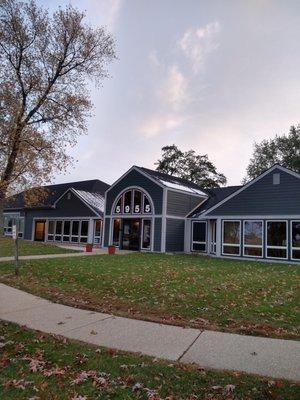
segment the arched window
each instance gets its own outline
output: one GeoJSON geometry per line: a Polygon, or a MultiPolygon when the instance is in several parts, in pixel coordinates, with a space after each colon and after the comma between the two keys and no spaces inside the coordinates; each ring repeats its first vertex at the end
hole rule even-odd
{"type": "Polygon", "coordinates": [[[114,207],[113,213],[116,214],[152,214],[153,212],[152,208],[152,204],[150,200],[146,194],[142,191],[138,189],[130,189],[121,194],[117,200],[114,207]]]}

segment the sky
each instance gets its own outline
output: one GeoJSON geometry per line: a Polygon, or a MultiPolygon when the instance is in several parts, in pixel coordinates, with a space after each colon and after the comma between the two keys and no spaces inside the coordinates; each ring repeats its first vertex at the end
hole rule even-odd
{"type": "Polygon", "coordinates": [[[67,174],[56,177],[55,183],[98,178],[111,184],[133,165],[155,168],[154,164],[161,155],[161,148],[166,145],[176,144],[182,150],[194,149],[198,154],[207,154],[220,172],[224,173],[228,180],[228,185],[240,184],[252,153],[254,142],[272,138],[277,134],[287,133],[291,125],[300,124],[300,90],[299,86],[300,62],[300,1],[296,0],[79,0],[67,1],[39,0],[51,10],[69,3],[85,11],[88,22],[94,26],[106,26],[115,38],[118,59],[109,66],[109,79],[104,80],[101,88],[90,87],[94,107],[93,116],[88,123],[88,134],[81,137],[71,154],[77,161],[67,174]]]}

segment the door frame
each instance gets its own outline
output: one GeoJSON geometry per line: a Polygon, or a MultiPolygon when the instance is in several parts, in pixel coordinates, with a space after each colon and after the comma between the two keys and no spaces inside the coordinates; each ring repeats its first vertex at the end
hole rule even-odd
{"type": "Polygon", "coordinates": [[[34,221],[34,236],[33,240],[36,241],[45,242],[46,230],[46,220],[44,219],[37,219],[35,220],[34,221]],[[36,239],[36,224],[38,223],[43,223],[44,227],[43,232],[43,238],[42,240],[36,239]]]}

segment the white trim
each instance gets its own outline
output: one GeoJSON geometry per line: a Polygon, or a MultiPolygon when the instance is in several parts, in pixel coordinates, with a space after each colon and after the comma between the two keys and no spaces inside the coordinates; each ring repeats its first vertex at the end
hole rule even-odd
{"type": "Polygon", "coordinates": [[[204,220],[217,219],[226,219],[230,220],[235,219],[233,220],[240,219],[271,219],[300,219],[300,214],[296,215],[276,215],[278,214],[272,215],[264,215],[260,214],[258,215],[220,215],[204,216],[200,215],[199,217],[189,217],[189,219],[194,220],[198,220],[206,219],[204,220]]]}
{"type": "Polygon", "coordinates": [[[217,208],[243,191],[267,175],[275,169],[278,169],[290,174],[300,179],[300,174],[285,168],[277,164],[275,164],[267,170],[243,186],[242,187],[231,194],[218,203],[207,210],[203,213],[203,216],[205,216],[210,212],[217,208]]]}
{"type": "Polygon", "coordinates": [[[293,241],[292,232],[292,228],[293,222],[298,223],[300,223],[300,219],[298,220],[291,220],[290,223],[290,258],[291,260],[300,262],[300,259],[294,258],[293,257],[293,251],[300,251],[300,247],[293,247],[293,241]]]}
{"type": "Polygon", "coordinates": [[[163,188],[165,187],[165,186],[155,179],[153,178],[148,174],[147,174],[138,167],[137,166],[133,166],[128,170],[119,178],[109,187],[105,193],[107,193],[123,179],[125,178],[127,174],[128,174],[133,170],[135,170],[140,173],[144,176],[151,180],[151,181],[155,183],[159,186],[163,188]]]}
{"type": "Polygon", "coordinates": [[[207,253],[207,233],[207,228],[208,226],[207,221],[202,221],[194,220],[196,221],[192,221],[191,228],[191,249],[190,247],[191,252],[196,252],[207,253]],[[195,223],[200,224],[205,224],[205,241],[194,241],[193,234],[193,228],[195,223]],[[205,250],[194,250],[193,247],[194,244],[204,244],[205,246],[205,250]]]}
{"type": "MultiPolygon", "coordinates": [[[[204,194],[201,194],[182,189],[172,188],[166,185],[165,186],[168,191],[175,192],[177,192],[181,194],[187,194],[192,196],[204,198],[204,194]]],[[[206,195],[205,198],[206,200],[208,197],[208,195],[206,195]]],[[[197,190],[196,188],[195,190],[197,190]]],[[[188,186],[187,187],[188,189],[188,186]]]]}
{"type": "Polygon", "coordinates": [[[167,222],[166,224],[167,206],[167,189],[165,186],[163,191],[162,208],[162,218],[161,237],[161,252],[166,252],[166,230],[167,222]]]}
{"type": "Polygon", "coordinates": [[[195,218],[191,216],[191,217],[188,216],[193,213],[196,209],[206,202],[209,198],[209,196],[206,197],[205,196],[202,202],[201,202],[197,205],[187,214],[186,215],[185,217],[187,218],[195,218]]]}
{"type": "Polygon", "coordinates": [[[277,219],[273,219],[271,220],[267,220],[265,221],[266,227],[265,246],[265,258],[270,259],[278,259],[287,260],[288,258],[288,236],[289,238],[288,232],[289,234],[288,227],[288,220],[277,219]],[[286,226],[286,246],[269,246],[268,243],[268,222],[285,222],[286,226]],[[269,257],[268,254],[268,249],[278,249],[285,250],[286,252],[286,257],[269,257]]]}
{"type": "Polygon", "coordinates": [[[227,220],[222,220],[222,226],[221,245],[221,253],[224,257],[225,256],[229,255],[235,257],[240,257],[241,255],[242,235],[241,229],[242,227],[241,220],[229,220],[225,219],[227,220]],[[238,222],[239,224],[239,244],[224,243],[224,223],[226,222],[238,222]],[[239,249],[239,253],[237,254],[228,253],[224,253],[224,246],[233,247],[238,247],[239,249]]]}
{"type": "Polygon", "coordinates": [[[174,215],[166,214],[166,218],[171,219],[175,219],[186,220],[186,217],[178,216],[174,215]]]}
{"type": "Polygon", "coordinates": [[[260,219],[261,220],[253,219],[245,219],[247,220],[243,220],[243,225],[242,244],[242,255],[247,257],[256,258],[263,258],[264,254],[264,221],[260,219]],[[249,245],[245,244],[245,223],[247,222],[260,222],[262,226],[262,240],[261,238],[262,244],[260,245],[249,245]],[[245,248],[257,248],[261,249],[261,256],[254,256],[246,254],[245,256],[245,248]]]}
{"type": "MultiPolygon", "coordinates": [[[[155,210],[154,205],[152,198],[148,192],[148,191],[139,186],[128,186],[120,192],[118,194],[113,203],[110,211],[110,215],[113,216],[129,216],[131,215],[135,217],[140,216],[151,216],[155,214],[155,210]],[[129,214],[123,212],[124,204],[122,204],[122,212],[118,214],[113,212],[120,197],[124,197],[123,196],[126,192],[130,191],[132,192],[131,197],[131,208],[132,210],[133,200],[133,196],[134,190],[138,190],[138,191],[142,192],[142,196],[145,195],[148,199],[151,205],[151,213],[143,213],[145,212],[137,213],[133,213],[133,209],[129,214]]],[[[142,208],[144,204],[144,198],[142,202],[143,203],[142,208]]]]}
{"type": "Polygon", "coordinates": [[[102,218],[101,214],[100,214],[85,201],[82,196],[78,193],[76,189],[72,188],[68,188],[53,204],[53,208],[54,206],[56,209],[56,204],[70,191],[81,201],[97,216],[102,218]]]}

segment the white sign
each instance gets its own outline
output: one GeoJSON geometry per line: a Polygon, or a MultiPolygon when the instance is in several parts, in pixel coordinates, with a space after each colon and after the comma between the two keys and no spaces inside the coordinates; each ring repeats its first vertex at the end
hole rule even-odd
{"type": "Polygon", "coordinates": [[[12,237],[15,241],[17,238],[17,227],[18,226],[14,225],[12,227],[12,237]]]}

